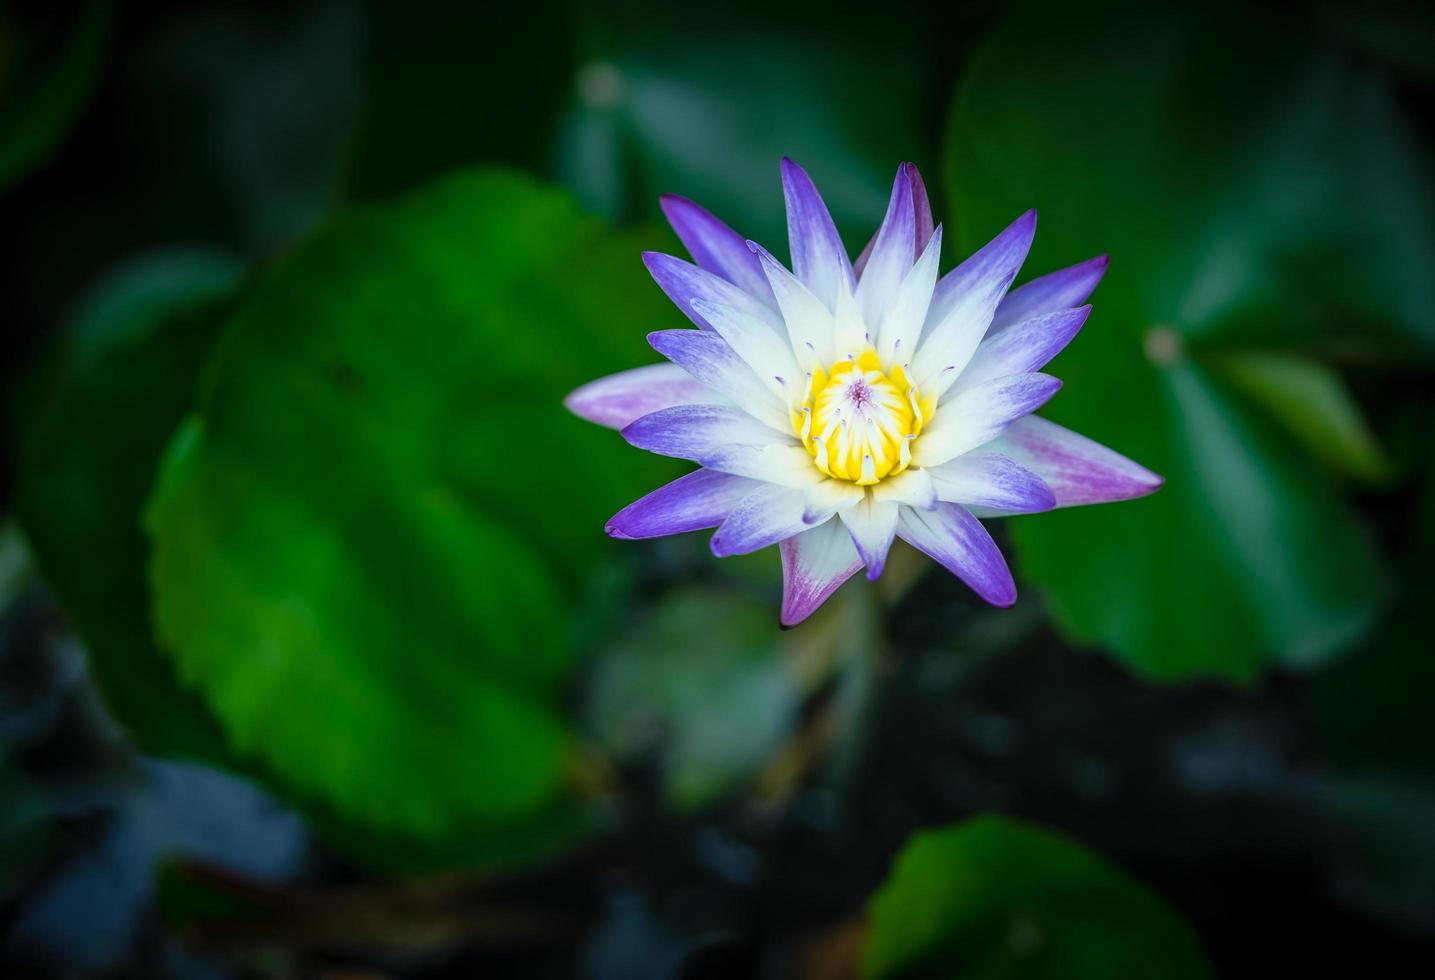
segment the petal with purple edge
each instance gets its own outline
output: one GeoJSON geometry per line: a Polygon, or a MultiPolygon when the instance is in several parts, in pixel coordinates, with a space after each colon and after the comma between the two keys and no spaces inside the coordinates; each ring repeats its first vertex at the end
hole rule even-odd
{"type": "Polygon", "coordinates": [[[935,507],[938,502],[937,493],[930,474],[927,470],[911,467],[897,474],[885,478],[871,488],[875,500],[928,509],[935,507]]]}
{"type": "Polygon", "coordinates": [[[856,281],[848,255],[825,204],[809,176],[803,168],[785,156],[781,162],[781,172],[786,206],[790,249],[794,274],[829,311],[835,308],[839,280],[844,280],[855,289],[856,281]]]}
{"type": "Polygon", "coordinates": [[[1038,475],[1008,456],[990,452],[974,452],[956,458],[942,465],[925,470],[930,475],[940,500],[1007,514],[1034,513],[1049,510],[1057,505],[1052,491],[1038,475]]]}
{"type": "Polygon", "coordinates": [[[663,363],[632,369],[592,381],[571,392],[564,400],[565,406],[576,415],[586,420],[609,428],[620,429],[638,418],[661,409],[683,404],[722,404],[726,400],[715,391],[700,382],[676,363],[663,363]]]}
{"type": "Polygon", "coordinates": [[[787,627],[794,626],[808,618],[842,584],[862,567],[862,561],[848,533],[839,521],[830,520],[825,523],[782,541],[780,545],[784,583],[781,624],[787,627]]]}
{"type": "Polygon", "coordinates": [[[848,481],[836,479],[828,479],[808,485],[805,489],[805,500],[804,521],[809,524],[821,523],[842,510],[855,505],[865,497],[864,489],[848,481]]]}
{"type": "MultiPolygon", "coordinates": [[[[805,368],[815,366],[828,367],[834,358],[834,315],[823,302],[764,249],[755,243],[748,243],[762,263],[785,324],[790,345],[799,365],[805,368]]],[[[835,286],[836,294],[843,302],[850,294],[850,286],[844,282],[835,286]]]]}
{"type": "Polygon", "coordinates": [[[869,492],[861,502],[840,512],[838,516],[846,527],[858,552],[867,568],[867,579],[875,581],[881,574],[897,528],[900,506],[894,502],[878,500],[869,492]]]}
{"type": "Polygon", "coordinates": [[[711,551],[719,557],[751,553],[807,530],[811,526],[803,521],[804,495],[801,490],[766,484],[759,486],[739,503],[717,529],[711,540],[711,551]]]}
{"type": "Polygon", "coordinates": [[[699,469],[661,487],[621,510],[606,524],[606,532],[613,537],[623,539],[646,539],[717,527],[722,523],[738,504],[760,486],[759,482],[707,469],[699,469]]]}
{"type": "Polygon", "coordinates": [[[1010,456],[1036,473],[1053,491],[1056,507],[1062,507],[1127,500],[1151,494],[1163,484],[1163,478],[1120,454],[1084,436],[1037,416],[1029,416],[1014,423],[990,448],[1010,456]]]}
{"type": "Polygon", "coordinates": [[[693,301],[694,310],[711,325],[714,330],[779,398],[787,398],[789,384],[794,384],[803,373],[795,360],[790,346],[785,336],[779,336],[758,319],[733,307],[710,303],[698,299],[693,301]]]}
{"type": "Polygon", "coordinates": [[[758,420],[784,434],[791,432],[790,416],[786,406],[716,332],[685,329],[652,332],[647,339],[654,349],[687,372],[699,382],[722,395],[758,420]]]}
{"type": "Polygon", "coordinates": [[[1034,316],[1074,307],[1084,303],[1100,281],[1109,264],[1108,256],[1100,256],[1035,279],[1011,291],[997,308],[989,333],[995,334],[1034,316]]]}
{"type": "Polygon", "coordinates": [[[957,395],[939,410],[933,423],[913,442],[913,464],[924,468],[937,466],[993,440],[1018,419],[1034,411],[1051,398],[1061,386],[1061,381],[1048,375],[1035,373],[1009,376],[980,384],[957,395]]]}
{"type": "MultiPolygon", "coordinates": [[[[914,220],[914,255],[920,254],[926,247],[934,229],[934,222],[929,198],[924,181],[916,165],[910,162],[902,165],[902,171],[907,177],[911,190],[911,197],[914,220]]],[[[854,264],[854,271],[859,278],[862,274],[878,237],[875,232],[854,264]]]]}
{"type": "Polygon", "coordinates": [[[903,169],[899,169],[894,184],[891,199],[855,294],[864,320],[871,327],[879,323],[915,260],[915,218],[913,213],[911,185],[903,169]]]}
{"type": "Polygon", "coordinates": [[[919,259],[909,271],[896,293],[880,324],[875,345],[880,357],[887,363],[909,363],[917,349],[936,281],[943,232],[939,225],[919,259]]]}
{"type": "Polygon", "coordinates": [[[959,391],[999,377],[1040,370],[1066,346],[1086,322],[1091,310],[1089,304],[1080,307],[1034,316],[997,335],[988,335],[978,346],[971,359],[951,390],[954,395],[959,391]]]}
{"type": "Polygon", "coordinates": [[[1000,551],[982,524],[960,504],[944,503],[931,512],[902,508],[897,535],[950,571],[976,592],[984,600],[999,607],[1009,607],[1016,601],[1016,589],[1009,569],[1000,551]]]}
{"type": "Polygon", "coordinates": [[[766,304],[773,305],[774,301],[759,263],[747,248],[745,239],[706,209],[684,197],[669,194],[660,197],[660,205],[678,237],[699,267],[721,277],[766,304]]]}
{"type": "Polygon", "coordinates": [[[657,454],[696,461],[702,463],[737,446],[797,445],[795,437],[780,435],[735,407],[722,405],[682,405],[659,410],[634,421],[620,432],[631,445],[657,454]]]}
{"type": "Polygon", "coordinates": [[[701,329],[711,329],[710,325],[694,308],[695,301],[717,304],[737,309],[766,324],[774,334],[786,335],[780,315],[766,301],[757,299],[741,288],[715,274],[674,256],[652,251],[643,253],[643,260],[654,280],[685,316],[701,329]]]}
{"type": "Polygon", "coordinates": [[[962,301],[964,296],[973,291],[986,292],[992,282],[1005,282],[1003,290],[1010,285],[1024,262],[1035,234],[1037,215],[1035,210],[1029,210],[1020,216],[989,242],[942,278],[935,289],[928,321],[930,325],[942,322],[955,305],[962,301]]]}

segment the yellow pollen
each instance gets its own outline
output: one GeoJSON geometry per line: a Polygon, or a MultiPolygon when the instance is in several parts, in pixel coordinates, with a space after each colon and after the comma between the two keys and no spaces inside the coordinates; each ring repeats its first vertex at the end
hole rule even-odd
{"type": "Polygon", "coordinates": [[[908,380],[901,364],[884,370],[874,349],[869,346],[860,354],[841,359],[828,370],[817,368],[806,379],[802,403],[792,411],[792,426],[824,475],[869,486],[906,469],[911,459],[911,443],[935,410],[935,398],[922,396],[908,380]]]}

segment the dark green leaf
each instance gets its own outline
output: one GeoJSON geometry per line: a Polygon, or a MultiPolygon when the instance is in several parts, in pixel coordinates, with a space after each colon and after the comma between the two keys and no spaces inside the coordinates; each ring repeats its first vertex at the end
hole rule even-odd
{"type": "Polygon", "coordinates": [[[224,759],[224,740],[201,701],[178,684],[171,662],[154,645],[145,572],[149,549],[141,528],[141,512],[165,444],[191,404],[199,370],[219,329],[221,298],[235,283],[240,270],[234,262],[216,254],[187,251],[157,254],[124,266],[92,293],[71,324],[75,367],[58,392],[54,404],[30,436],[17,495],[17,514],[39,565],[87,644],[92,672],[111,713],[148,752],[224,759]]]}
{"type": "Polygon", "coordinates": [[[87,0],[82,4],[64,4],[80,8],[68,16],[50,16],[50,20],[64,29],[56,36],[16,17],[9,8],[0,14],[0,192],[42,164],[58,149],[90,99],[100,76],[109,42],[113,10],[111,0],[87,0]]]}
{"type": "Polygon", "coordinates": [[[1198,938],[1189,925],[1155,893],[1077,843],[1044,829],[993,816],[983,816],[943,829],[918,833],[901,851],[888,878],[870,902],[870,930],[863,956],[863,976],[871,978],[963,978],[967,980],[1015,980],[1021,978],[1140,980],[1151,977],[1190,980],[1215,976],[1198,938]]]}
{"type": "Polygon", "coordinates": [[[1411,151],[1408,129],[1384,86],[1255,19],[1234,39],[1206,14],[1144,9],[1012,19],[979,51],[960,88],[948,130],[947,181],[968,252],[1029,206],[1040,206],[1044,217],[1027,269],[1040,273],[1105,251],[1113,258],[1090,324],[1052,368],[1068,384],[1049,414],[1165,475],[1168,484],[1149,500],[1013,521],[1022,571],[1049,594],[1061,625],[1076,639],[1102,644],[1147,676],[1251,678],[1270,657],[1296,665],[1316,664],[1344,648],[1372,624],[1388,592],[1384,563],[1315,463],[1247,402],[1232,396],[1205,366],[1209,357],[1243,346],[1377,344],[1384,352],[1430,350],[1435,338],[1435,237],[1422,161],[1411,151]]]}
{"type": "Polygon", "coordinates": [[[638,246],[580,214],[568,198],[513,174],[483,173],[451,179],[401,202],[340,218],[258,282],[231,322],[197,418],[175,439],[148,517],[156,549],[152,572],[160,634],[186,678],[201,689],[238,749],[263,763],[293,795],[321,801],[344,818],[382,833],[444,840],[476,826],[518,826],[561,803],[574,748],[559,702],[568,670],[575,588],[615,544],[603,537],[602,522],[618,508],[673,474],[671,463],[632,452],[616,435],[566,416],[560,397],[585,379],[656,359],[643,351],[643,331],[677,319],[638,261],[638,246]]]}

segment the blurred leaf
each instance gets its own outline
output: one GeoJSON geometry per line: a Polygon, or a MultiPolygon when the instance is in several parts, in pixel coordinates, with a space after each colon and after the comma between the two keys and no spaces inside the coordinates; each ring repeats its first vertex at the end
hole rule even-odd
{"type": "Polygon", "coordinates": [[[87,0],[82,4],[67,4],[70,16],[53,16],[55,11],[47,9],[48,21],[60,30],[49,30],[22,17],[9,5],[0,14],[0,193],[45,162],[61,145],[93,94],[101,74],[109,42],[113,12],[111,0],[87,0]]]}
{"type": "Polygon", "coordinates": [[[710,590],[673,593],[617,641],[596,665],[589,712],[596,737],[611,752],[624,758],[654,752],[661,760],[667,796],[678,807],[700,806],[731,787],[763,763],[790,730],[800,698],[793,664],[780,653],[772,608],[766,603],[710,590]]]}
{"type": "Polygon", "coordinates": [[[948,127],[947,181],[961,222],[963,252],[975,248],[1028,206],[1041,206],[1045,217],[1027,268],[1040,273],[1106,250],[1114,257],[1091,323],[1053,368],[1068,384],[1050,415],[1164,474],[1166,488],[1144,501],[1015,520],[1012,529],[1025,575],[1047,590],[1062,627],[1080,641],[1102,644],[1143,675],[1167,680],[1207,675],[1249,680],[1270,657],[1299,666],[1321,663],[1368,629],[1389,591],[1383,563],[1357,520],[1303,454],[1230,395],[1184,348],[1306,345],[1375,337],[1385,350],[1430,350],[1435,340],[1435,242],[1423,165],[1385,87],[1330,58],[1310,54],[1253,16],[1236,40],[1211,16],[1146,7],[1089,16],[1087,11],[1010,20],[990,38],[969,67],[948,127]]]}
{"type": "Polygon", "coordinates": [[[218,331],[222,298],[238,281],[239,265],[221,255],[185,250],[154,254],[124,265],[90,293],[70,323],[75,368],[61,385],[51,408],[32,432],[21,470],[15,510],[37,561],[87,645],[91,670],[111,714],[146,751],[219,760],[227,755],[223,738],[202,702],[178,684],[171,662],[154,644],[145,571],[149,549],[141,528],[141,512],[165,443],[191,404],[201,365],[218,331]]]}
{"type": "Polygon", "coordinates": [[[745,234],[778,249],[787,237],[778,165],[782,155],[791,156],[809,167],[839,227],[848,234],[853,250],[860,249],[883,215],[896,165],[926,151],[919,114],[923,77],[908,55],[875,39],[863,45],[797,36],[716,36],[706,33],[670,38],[650,47],[616,45],[609,55],[588,62],[576,75],[574,100],[565,121],[560,161],[561,180],[589,207],[616,219],[633,208],[656,219],[659,193],[677,193],[693,198],[745,234]]]}
{"type": "Polygon", "coordinates": [[[1335,371],[1315,362],[1294,356],[1257,352],[1234,352],[1217,356],[1211,364],[1217,374],[1270,414],[1302,448],[1332,473],[1376,484],[1390,477],[1391,465],[1368,426],[1358,403],[1335,371]]]}
{"type": "Polygon", "coordinates": [[[676,319],[637,261],[638,245],[580,214],[567,197],[512,174],[490,172],[453,178],[395,204],[353,213],[306,242],[259,282],[232,321],[197,418],[175,439],[148,516],[156,550],[152,570],[160,634],[186,679],[199,686],[239,750],[259,759],[285,786],[376,832],[441,840],[474,827],[522,826],[562,800],[572,738],[558,710],[569,667],[574,591],[613,546],[601,532],[608,515],[673,473],[669,462],[631,453],[616,435],[565,415],[560,396],[585,379],[656,359],[642,351],[644,330],[676,319]]]}
{"type": "Polygon", "coordinates": [[[187,8],[165,25],[146,52],[155,76],[169,83],[168,93],[178,93],[200,107],[198,123],[210,156],[206,163],[218,173],[247,240],[264,249],[288,244],[315,224],[338,201],[359,113],[364,22],[357,0],[309,0],[268,10],[210,4],[187,8]]]}
{"type": "Polygon", "coordinates": [[[351,194],[363,198],[396,194],[461,166],[497,162],[540,168],[549,162],[558,114],[567,93],[573,66],[568,5],[542,1],[517,4],[460,4],[419,0],[398,4],[373,0],[366,4],[368,26],[363,72],[365,90],[350,179],[351,194]]]}
{"type": "Polygon", "coordinates": [[[863,959],[863,976],[874,978],[1075,978],[1207,978],[1215,975],[1196,935],[1184,919],[1151,890],[1075,842],[1052,832],[1001,817],[983,816],[950,827],[916,834],[897,856],[891,874],[870,902],[871,928],[863,959]]]}

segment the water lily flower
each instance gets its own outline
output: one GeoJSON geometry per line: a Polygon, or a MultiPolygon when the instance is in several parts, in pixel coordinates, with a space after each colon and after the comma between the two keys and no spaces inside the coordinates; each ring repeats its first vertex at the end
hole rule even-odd
{"type": "Polygon", "coordinates": [[[780,621],[789,627],[805,619],[861,567],[875,581],[897,536],[931,557],[994,606],[1014,604],[1017,589],[1002,554],[978,518],[1142,497],[1161,486],[1161,477],[1100,444],[1032,414],[1055,394],[1061,382],[1039,371],[1076,335],[1092,309],[1085,302],[1107,267],[1103,256],[1035,279],[1009,292],[1032,242],[1037,214],[1030,210],[945,276],[937,276],[943,228],[934,225],[925,188],[915,165],[900,166],[884,220],[864,252],[852,263],[822,199],[804,169],[786,158],[781,163],[792,269],[697,205],[681,197],[664,196],[661,206],[694,262],[651,251],[642,256],[654,279],[697,328],[659,330],[647,339],[669,362],[638,368],[588,383],[565,400],[576,415],[618,430],[635,447],[696,462],[701,467],[624,508],[606,526],[614,538],[642,539],[716,527],[710,547],[720,557],[780,546],[785,588],[780,621]]]}

